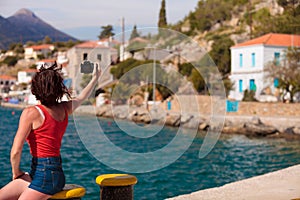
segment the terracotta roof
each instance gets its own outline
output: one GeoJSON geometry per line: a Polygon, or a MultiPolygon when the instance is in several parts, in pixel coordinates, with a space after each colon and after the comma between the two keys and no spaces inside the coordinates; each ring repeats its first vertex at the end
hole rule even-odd
{"type": "Polygon", "coordinates": [[[97,48],[95,47],[104,48],[109,48],[105,46],[104,45],[99,43],[99,41],[87,41],[85,42],[84,42],[75,46],[77,48],[97,48]]]}
{"type": "Polygon", "coordinates": [[[0,79],[5,80],[16,80],[16,78],[12,76],[6,75],[0,75],[0,79]]]}
{"type": "Polygon", "coordinates": [[[25,48],[31,48],[35,50],[47,49],[51,49],[50,48],[55,46],[51,44],[50,44],[44,44],[40,45],[35,45],[28,47],[25,48]]]}
{"type": "Polygon", "coordinates": [[[254,39],[238,44],[234,45],[233,48],[238,47],[254,45],[263,44],[261,45],[274,46],[284,46],[282,47],[295,46],[300,47],[300,35],[281,34],[274,33],[270,33],[254,39]]]}

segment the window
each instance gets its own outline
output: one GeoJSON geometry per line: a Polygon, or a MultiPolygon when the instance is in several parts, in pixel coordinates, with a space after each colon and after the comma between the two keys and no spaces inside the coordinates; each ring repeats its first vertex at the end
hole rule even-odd
{"type": "Polygon", "coordinates": [[[250,91],[256,91],[256,88],[255,79],[250,79],[250,89],[249,87],[250,91]]]}
{"type": "Polygon", "coordinates": [[[276,66],[279,66],[280,62],[280,53],[279,52],[275,52],[274,55],[274,61],[276,66]]]}
{"type": "Polygon", "coordinates": [[[87,60],[88,55],[89,54],[85,53],[83,55],[83,60],[87,60]]]}
{"type": "Polygon", "coordinates": [[[274,78],[274,87],[278,87],[279,85],[279,79],[278,78],[274,78]]]}
{"type": "Polygon", "coordinates": [[[102,55],[101,54],[97,54],[97,58],[100,62],[102,59],[102,55]]]}
{"type": "Polygon", "coordinates": [[[243,80],[239,80],[239,92],[243,92],[243,80]]]}
{"type": "Polygon", "coordinates": [[[256,62],[255,57],[255,53],[252,53],[251,56],[252,65],[250,66],[255,67],[255,60],[256,62]]]}
{"type": "Polygon", "coordinates": [[[239,66],[242,67],[243,67],[243,54],[240,54],[239,57],[239,66]]]}

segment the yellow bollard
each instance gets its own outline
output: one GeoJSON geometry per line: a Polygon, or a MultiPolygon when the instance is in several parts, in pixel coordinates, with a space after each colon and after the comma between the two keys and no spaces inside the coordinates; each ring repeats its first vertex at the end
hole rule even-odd
{"type": "Polygon", "coordinates": [[[103,200],[133,200],[133,186],[137,183],[137,179],[135,176],[126,174],[104,174],[106,175],[101,175],[96,178],[96,182],[100,187],[100,199],[103,200]]]}
{"type": "Polygon", "coordinates": [[[54,195],[49,199],[52,200],[66,200],[64,199],[73,200],[79,200],[85,195],[86,189],[81,186],[74,184],[66,184],[62,191],[59,192],[54,195]]]}

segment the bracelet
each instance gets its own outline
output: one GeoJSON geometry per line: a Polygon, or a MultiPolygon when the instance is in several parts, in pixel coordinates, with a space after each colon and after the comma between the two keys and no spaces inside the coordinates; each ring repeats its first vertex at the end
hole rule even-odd
{"type": "Polygon", "coordinates": [[[25,172],[23,172],[23,173],[16,177],[14,180],[21,178],[24,174],[25,176],[25,172]]]}

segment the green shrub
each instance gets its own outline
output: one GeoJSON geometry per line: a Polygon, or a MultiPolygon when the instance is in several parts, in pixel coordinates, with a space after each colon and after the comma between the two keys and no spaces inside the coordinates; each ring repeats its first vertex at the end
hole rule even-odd
{"type": "Polygon", "coordinates": [[[253,101],[257,101],[257,99],[255,97],[255,91],[254,90],[250,90],[250,92],[247,88],[244,92],[244,95],[242,101],[253,102],[253,101]]]}

